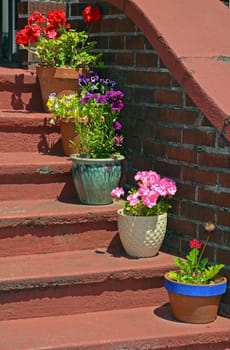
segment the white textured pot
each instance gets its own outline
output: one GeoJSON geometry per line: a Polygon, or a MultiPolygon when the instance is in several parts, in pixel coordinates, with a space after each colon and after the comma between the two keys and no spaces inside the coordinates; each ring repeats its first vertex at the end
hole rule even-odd
{"type": "Polygon", "coordinates": [[[120,238],[123,246],[127,254],[133,257],[142,258],[152,257],[157,255],[162,244],[164,239],[166,230],[167,222],[167,212],[161,215],[155,216],[133,216],[124,214],[124,210],[120,209],[117,213],[118,217],[118,229],[120,238]]]}

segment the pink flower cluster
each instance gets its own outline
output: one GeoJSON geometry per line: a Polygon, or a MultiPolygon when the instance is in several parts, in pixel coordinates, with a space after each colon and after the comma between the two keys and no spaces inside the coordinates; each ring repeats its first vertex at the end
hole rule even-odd
{"type": "MultiPolygon", "coordinates": [[[[156,205],[159,198],[162,197],[171,196],[175,194],[177,190],[176,183],[172,180],[165,177],[161,178],[159,174],[154,171],[138,171],[134,178],[138,185],[138,190],[134,191],[127,196],[127,200],[130,206],[135,206],[142,202],[142,204],[148,208],[152,208],[156,205]]],[[[112,197],[119,198],[125,194],[123,188],[117,187],[111,193],[112,197]]]]}

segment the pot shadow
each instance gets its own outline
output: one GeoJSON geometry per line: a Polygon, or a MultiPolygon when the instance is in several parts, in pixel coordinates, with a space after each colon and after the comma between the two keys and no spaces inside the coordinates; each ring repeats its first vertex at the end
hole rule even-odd
{"type": "Polygon", "coordinates": [[[170,321],[174,322],[181,323],[180,321],[176,320],[176,319],[173,315],[171,311],[170,303],[169,302],[164,304],[154,309],[153,312],[157,317],[170,321]]]}

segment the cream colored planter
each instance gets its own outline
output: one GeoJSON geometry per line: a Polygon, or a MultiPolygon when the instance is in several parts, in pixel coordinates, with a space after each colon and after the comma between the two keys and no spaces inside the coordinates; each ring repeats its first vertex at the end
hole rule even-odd
{"type": "Polygon", "coordinates": [[[133,257],[144,258],[156,256],[162,244],[164,239],[166,230],[167,222],[167,213],[157,216],[137,216],[125,215],[122,208],[117,212],[118,218],[118,225],[119,235],[123,246],[127,254],[133,257]]]}

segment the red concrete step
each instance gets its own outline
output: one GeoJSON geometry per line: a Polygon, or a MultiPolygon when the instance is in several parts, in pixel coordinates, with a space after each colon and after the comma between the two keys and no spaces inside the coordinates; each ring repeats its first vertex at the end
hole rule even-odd
{"type": "Polygon", "coordinates": [[[1,307],[0,320],[49,316],[66,315],[106,310],[128,308],[162,304],[167,301],[167,295],[163,285],[163,274],[170,269],[175,268],[172,256],[161,252],[153,258],[137,259],[128,258],[122,250],[100,248],[97,244],[96,249],[76,251],[0,258],[0,303],[1,307]]]}
{"type": "Polygon", "coordinates": [[[0,201],[9,200],[16,200],[29,197],[31,199],[67,198],[73,198],[77,195],[73,185],[71,171],[72,163],[69,157],[41,154],[34,152],[0,152],[0,201]]]}
{"type": "Polygon", "coordinates": [[[0,148],[1,152],[31,152],[63,154],[63,150],[61,140],[59,127],[55,126],[51,126],[49,120],[50,114],[46,113],[35,113],[22,111],[4,110],[0,110],[0,148]]]}
{"type": "Polygon", "coordinates": [[[175,350],[230,350],[230,320],[219,316],[214,323],[200,325],[180,323],[174,320],[171,315],[169,305],[159,304],[158,306],[108,311],[65,316],[5,321],[0,322],[0,349],[3,350],[69,350],[148,350],[159,349],[164,350],[168,349],[175,350]]]}
{"type": "MultiPolygon", "coordinates": [[[[16,201],[0,201],[0,256],[8,256],[57,252],[78,249],[91,249],[99,247],[106,247],[117,244],[117,220],[116,211],[121,207],[116,204],[101,206],[94,206],[80,205],[76,201],[68,202],[53,200],[25,200],[21,199],[16,201]]],[[[27,197],[31,193],[25,192],[22,197],[27,197]]]]}
{"type": "Polygon", "coordinates": [[[28,111],[32,111],[43,112],[42,105],[40,90],[39,85],[37,79],[35,70],[31,70],[19,68],[10,68],[0,67],[0,92],[1,96],[0,101],[0,109],[23,110],[28,111]]]}

